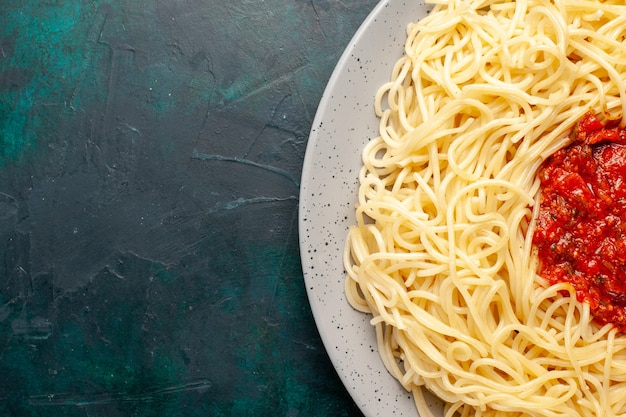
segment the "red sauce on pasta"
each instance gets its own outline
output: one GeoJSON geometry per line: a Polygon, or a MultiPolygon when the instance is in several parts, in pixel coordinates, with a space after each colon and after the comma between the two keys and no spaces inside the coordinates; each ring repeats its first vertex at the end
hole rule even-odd
{"type": "Polygon", "coordinates": [[[538,250],[539,262],[539,274],[552,284],[566,282],[572,285],[580,302],[588,302],[594,317],[600,323],[611,323],[621,331],[626,332],[626,129],[614,126],[605,126],[592,114],[587,114],[578,124],[573,133],[573,143],[555,153],[546,161],[539,174],[542,188],[537,228],[533,237],[533,242],[538,250]]]}

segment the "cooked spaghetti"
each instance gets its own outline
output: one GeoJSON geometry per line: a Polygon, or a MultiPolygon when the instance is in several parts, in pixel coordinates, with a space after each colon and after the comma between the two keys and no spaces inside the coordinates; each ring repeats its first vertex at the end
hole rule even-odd
{"type": "Polygon", "coordinates": [[[350,229],[343,261],[347,270],[346,293],[352,307],[373,315],[380,355],[387,368],[414,397],[421,416],[431,415],[421,391],[424,387],[446,402],[445,416],[620,416],[626,414],[626,337],[609,324],[601,325],[594,321],[587,303],[577,301],[574,290],[567,284],[550,285],[538,273],[532,241],[540,185],[537,172],[546,157],[568,144],[572,126],[590,110],[606,119],[621,119],[626,109],[626,6],[622,0],[532,0],[505,1],[439,0],[426,18],[408,26],[404,56],[396,62],[390,80],[376,93],[375,108],[380,120],[380,135],[364,149],[355,226],[350,229]]]}

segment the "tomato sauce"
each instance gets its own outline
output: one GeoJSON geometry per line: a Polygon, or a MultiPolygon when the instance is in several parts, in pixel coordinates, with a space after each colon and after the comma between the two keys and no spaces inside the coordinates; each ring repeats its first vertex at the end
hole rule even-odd
{"type": "Polygon", "coordinates": [[[587,114],[578,123],[572,134],[573,142],[547,159],[539,173],[541,184],[540,208],[536,230],[532,240],[538,251],[539,261],[538,273],[552,284],[566,282],[572,285],[580,302],[588,302],[595,320],[602,324],[611,323],[622,332],[626,332],[626,130],[622,127],[605,125],[593,114],[587,114]]]}

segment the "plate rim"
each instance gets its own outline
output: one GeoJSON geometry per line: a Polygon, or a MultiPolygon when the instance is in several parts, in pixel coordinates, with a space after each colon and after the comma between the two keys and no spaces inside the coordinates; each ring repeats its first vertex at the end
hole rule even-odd
{"type": "MultiPolygon", "coordinates": [[[[419,416],[411,393],[407,392],[388,372],[384,366],[376,349],[375,354],[379,363],[370,365],[378,369],[383,368],[386,376],[380,375],[394,382],[394,386],[387,387],[388,391],[396,395],[395,402],[399,409],[381,412],[378,401],[374,401],[352,384],[354,377],[343,369],[340,362],[345,351],[340,352],[337,344],[335,344],[330,333],[328,323],[321,323],[325,318],[320,311],[322,307],[317,301],[313,289],[317,284],[309,261],[311,245],[307,239],[309,223],[307,211],[309,202],[310,188],[313,179],[311,174],[318,156],[315,152],[321,141],[320,136],[321,125],[329,115],[327,114],[335,99],[332,94],[340,87],[339,83],[343,77],[361,41],[372,28],[378,18],[384,14],[385,8],[393,5],[399,9],[409,3],[418,3],[426,15],[428,6],[422,1],[380,0],[363,21],[345,48],[329,78],[318,105],[309,135],[303,162],[300,185],[298,215],[299,245],[303,276],[308,299],[316,326],[327,354],[337,374],[353,400],[363,414],[369,417],[382,415],[419,416]]],[[[396,34],[398,38],[398,58],[402,54],[406,32],[396,34]]],[[[362,313],[358,313],[369,328],[371,335],[375,340],[374,328],[369,323],[371,316],[362,313]]],[[[373,108],[374,95],[380,85],[375,85],[371,91],[371,103],[367,103],[373,108]]],[[[344,240],[350,224],[354,224],[354,218],[345,221],[344,240]]],[[[390,62],[385,75],[388,80],[394,62],[390,62]]],[[[353,193],[356,195],[358,186],[356,173],[353,193]]],[[[372,112],[371,117],[376,120],[376,128],[378,120],[372,112]]],[[[345,280],[345,272],[342,267],[342,279],[345,280]]],[[[372,135],[376,135],[376,130],[371,130],[372,135]]],[[[384,391],[384,389],[375,389],[374,391],[384,391]]],[[[361,142],[367,143],[364,137],[361,142]]]]}

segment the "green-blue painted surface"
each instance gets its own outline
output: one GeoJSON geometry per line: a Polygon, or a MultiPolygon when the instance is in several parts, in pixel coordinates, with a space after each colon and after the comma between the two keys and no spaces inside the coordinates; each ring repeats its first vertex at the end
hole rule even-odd
{"type": "Polygon", "coordinates": [[[361,415],[333,371],[317,333],[305,292],[299,259],[297,225],[298,184],[309,130],[324,87],[341,52],[376,1],[291,0],[154,2],[123,0],[79,2],[0,1],[0,260],[0,416],[251,416],[320,417],[361,415]]]}

